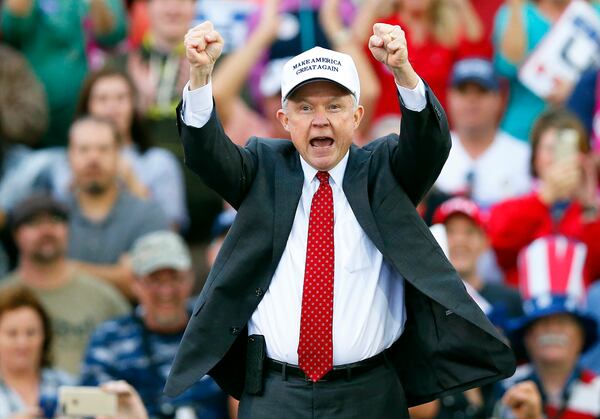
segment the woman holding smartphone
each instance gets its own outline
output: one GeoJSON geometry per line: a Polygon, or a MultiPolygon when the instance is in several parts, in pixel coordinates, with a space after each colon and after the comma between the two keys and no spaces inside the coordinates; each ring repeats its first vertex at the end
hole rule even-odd
{"type": "Polygon", "coordinates": [[[61,371],[51,368],[50,346],[52,335],[49,318],[38,300],[32,292],[21,286],[11,286],[0,289],[0,418],[17,419],[30,419],[42,417],[53,418],[56,411],[58,386],[71,385],[75,382],[69,375],[61,371]]]}
{"type": "Polygon", "coordinates": [[[588,283],[600,277],[600,219],[598,211],[598,193],[596,172],[589,151],[589,144],[586,132],[577,117],[560,107],[541,114],[533,127],[531,141],[532,147],[531,168],[532,174],[538,181],[531,194],[502,202],[491,209],[488,227],[488,233],[497,257],[498,264],[506,274],[505,281],[514,286],[518,285],[517,268],[517,256],[520,250],[536,239],[548,235],[561,235],[581,241],[587,245],[586,276],[588,283]]]}

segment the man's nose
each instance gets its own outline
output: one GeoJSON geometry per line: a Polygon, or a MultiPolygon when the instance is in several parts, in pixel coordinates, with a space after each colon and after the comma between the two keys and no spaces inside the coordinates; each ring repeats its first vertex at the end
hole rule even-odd
{"type": "Polygon", "coordinates": [[[329,121],[324,112],[318,111],[315,115],[312,122],[313,125],[319,127],[327,126],[329,123],[329,121]]]}

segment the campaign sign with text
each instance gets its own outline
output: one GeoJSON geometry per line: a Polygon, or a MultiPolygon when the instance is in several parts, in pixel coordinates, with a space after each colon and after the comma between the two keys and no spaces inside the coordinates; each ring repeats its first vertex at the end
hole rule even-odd
{"type": "Polygon", "coordinates": [[[600,67],[600,17],[594,8],[584,1],[576,0],[571,3],[559,19],[530,55],[519,71],[519,78],[522,83],[538,96],[545,98],[553,91],[555,85],[561,81],[572,83],[576,83],[583,72],[590,68],[600,67]]]}

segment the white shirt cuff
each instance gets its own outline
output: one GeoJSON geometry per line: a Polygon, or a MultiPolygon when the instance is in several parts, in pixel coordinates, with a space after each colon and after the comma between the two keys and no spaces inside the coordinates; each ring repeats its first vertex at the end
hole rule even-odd
{"type": "Polygon", "coordinates": [[[197,128],[201,128],[209,121],[213,109],[212,86],[211,82],[204,86],[193,90],[189,90],[189,81],[185,86],[183,90],[182,119],[185,124],[197,128]]]}
{"type": "Polygon", "coordinates": [[[427,101],[425,93],[425,87],[423,81],[419,78],[418,83],[414,89],[411,89],[396,85],[399,93],[402,99],[404,105],[407,109],[418,112],[422,110],[426,107],[427,101]]]}

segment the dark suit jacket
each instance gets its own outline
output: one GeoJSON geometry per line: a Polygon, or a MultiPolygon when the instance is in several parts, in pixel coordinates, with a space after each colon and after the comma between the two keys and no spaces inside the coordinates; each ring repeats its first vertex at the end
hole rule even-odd
{"type": "MultiPolygon", "coordinates": [[[[403,384],[409,405],[420,404],[448,393],[482,385],[512,375],[516,364],[512,352],[467,293],[460,279],[417,212],[414,207],[434,183],[449,153],[450,143],[448,124],[442,108],[432,92],[427,88],[428,107],[417,113],[404,108],[400,136],[392,134],[374,141],[361,149],[352,145],[343,183],[343,189],[359,224],[384,257],[405,279],[406,326],[401,338],[390,347],[389,353],[403,384]]],[[[286,244],[302,190],[303,174],[298,154],[291,141],[251,138],[245,148],[234,145],[225,134],[214,111],[209,122],[200,129],[187,126],[179,119],[178,125],[184,148],[186,165],[239,211],[196,304],[165,387],[166,394],[176,395],[208,373],[232,396],[239,398],[243,390],[247,333],[246,325],[268,287],[286,244]]]]}

